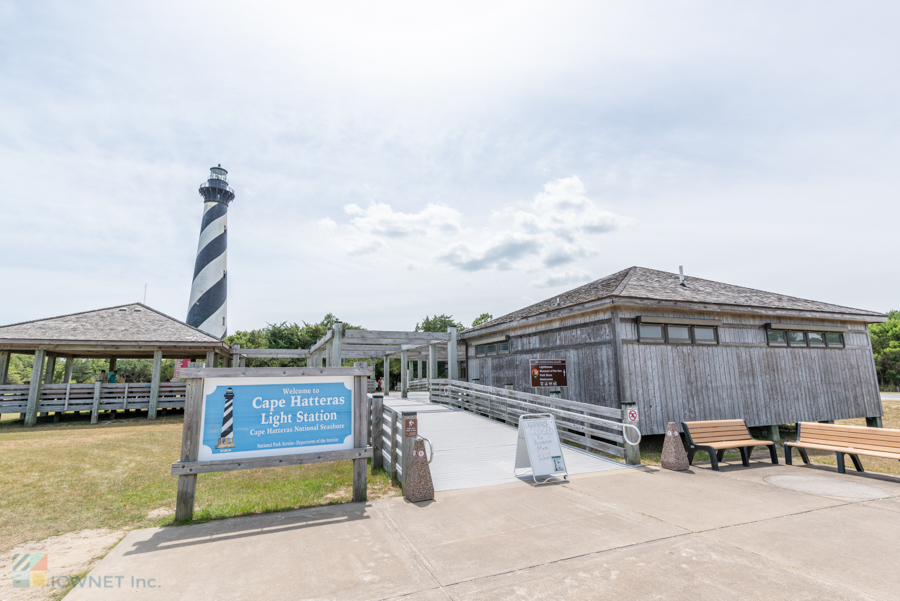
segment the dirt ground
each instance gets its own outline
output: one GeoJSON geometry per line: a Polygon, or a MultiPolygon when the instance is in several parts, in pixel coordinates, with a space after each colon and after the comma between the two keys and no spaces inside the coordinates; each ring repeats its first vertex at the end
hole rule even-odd
{"type": "Polygon", "coordinates": [[[21,544],[0,556],[0,574],[4,574],[0,581],[0,601],[32,601],[57,599],[64,593],[68,580],[60,577],[85,573],[125,536],[126,530],[89,529],[76,532],[72,532],[38,541],[32,541],[21,544]],[[18,553],[46,553],[48,561],[47,585],[39,588],[13,588],[11,575],[13,555],[18,553]]]}

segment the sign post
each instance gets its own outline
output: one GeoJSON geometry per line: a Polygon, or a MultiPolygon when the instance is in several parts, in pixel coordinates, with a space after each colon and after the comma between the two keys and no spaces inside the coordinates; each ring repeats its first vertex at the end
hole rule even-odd
{"type": "Polygon", "coordinates": [[[369,371],[366,367],[310,368],[237,368],[184,369],[181,374],[187,381],[181,460],[173,464],[171,474],[179,476],[176,521],[192,519],[197,474],[353,459],[353,502],[366,501],[366,459],[373,456],[371,447],[367,446],[368,408],[366,384],[369,371]]]}
{"type": "Polygon", "coordinates": [[[518,436],[514,473],[518,478],[520,470],[530,468],[532,477],[536,483],[542,484],[552,480],[567,480],[568,474],[559,439],[554,416],[546,414],[524,414],[519,417],[518,436]]]}

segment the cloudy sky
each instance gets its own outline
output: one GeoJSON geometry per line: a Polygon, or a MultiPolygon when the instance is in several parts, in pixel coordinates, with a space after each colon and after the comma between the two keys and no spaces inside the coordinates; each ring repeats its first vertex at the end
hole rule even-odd
{"type": "Polygon", "coordinates": [[[7,323],[142,300],[174,317],[185,318],[202,209],[198,186],[217,162],[227,168],[237,196],[229,211],[229,330],[257,328],[268,322],[318,320],[327,312],[372,329],[412,329],[425,314],[449,313],[468,324],[483,311],[499,315],[632,265],[676,272],[681,264],[688,275],[872,310],[900,308],[897,231],[900,220],[900,6],[895,2],[458,2],[426,7],[421,3],[226,2],[0,2],[0,322],[7,323]]]}

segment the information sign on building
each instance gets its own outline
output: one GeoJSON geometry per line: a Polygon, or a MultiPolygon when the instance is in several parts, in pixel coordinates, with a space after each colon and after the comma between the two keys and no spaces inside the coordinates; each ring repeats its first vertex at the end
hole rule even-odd
{"type": "Polygon", "coordinates": [[[530,360],[531,387],[560,387],[567,386],[566,360],[530,360]]]}

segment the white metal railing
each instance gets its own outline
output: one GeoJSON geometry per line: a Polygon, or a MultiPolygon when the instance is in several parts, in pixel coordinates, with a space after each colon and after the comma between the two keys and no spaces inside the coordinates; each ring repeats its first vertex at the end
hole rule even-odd
{"type": "Polygon", "coordinates": [[[530,413],[548,413],[554,416],[561,439],[594,451],[598,451],[627,459],[632,463],[639,463],[638,446],[642,437],[637,427],[623,422],[623,410],[482,385],[469,382],[443,379],[436,379],[432,381],[430,401],[446,404],[516,426],[520,415],[530,413]]]}

